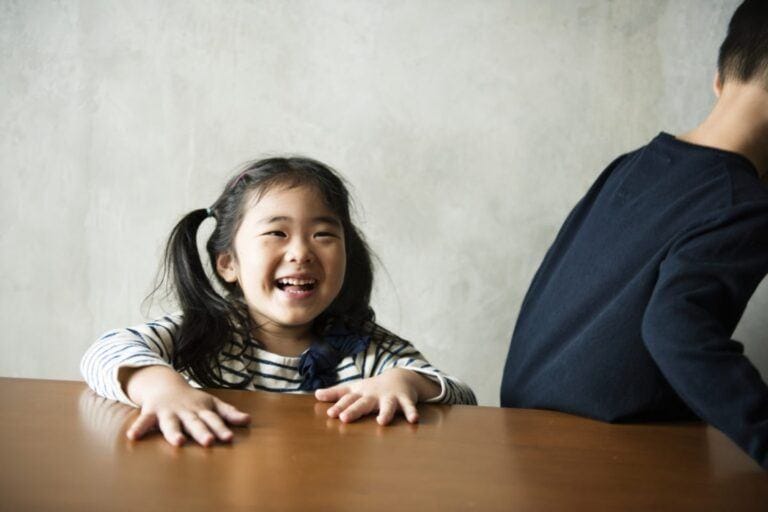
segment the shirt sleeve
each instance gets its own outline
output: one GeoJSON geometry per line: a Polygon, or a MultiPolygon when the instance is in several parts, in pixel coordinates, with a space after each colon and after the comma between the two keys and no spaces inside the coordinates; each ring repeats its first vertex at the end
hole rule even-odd
{"type": "Polygon", "coordinates": [[[118,380],[119,369],[126,367],[141,367],[153,365],[159,365],[172,368],[172,357],[175,340],[181,320],[181,314],[172,314],[138,326],[110,331],[101,336],[86,352],[81,359],[80,370],[90,388],[100,396],[136,407],[138,406],[127,397],[118,380]]]}
{"type": "Polygon", "coordinates": [[[373,329],[371,343],[362,363],[363,369],[362,374],[366,377],[371,377],[379,375],[385,371],[394,368],[402,368],[417,372],[431,379],[442,387],[439,395],[428,400],[429,403],[477,405],[476,398],[470,387],[456,378],[442,372],[430,364],[422,354],[409,342],[376,325],[373,329]]]}
{"type": "Polygon", "coordinates": [[[747,206],[730,210],[716,220],[692,230],[675,243],[660,266],[659,275],[643,318],[642,333],[644,343],[663,374],[678,394],[699,417],[722,431],[768,470],[768,388],[757,370],[743,354],[743,345],[730,339],[751,295],[768,270],[768,206],[747,206]]]}

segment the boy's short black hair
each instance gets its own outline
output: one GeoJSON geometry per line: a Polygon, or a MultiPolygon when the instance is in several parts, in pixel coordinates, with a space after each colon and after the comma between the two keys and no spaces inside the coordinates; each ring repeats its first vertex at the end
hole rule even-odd
{"type": "Polygon", "coordinates": [[[734,80],[745,82],[755,79],[762,80],[764,86],[768,89],[768,0],[745,0],[736,10],[729,24],[727,35],[720,48],[718,62],[718,70],[722,81],[734,80]]]}

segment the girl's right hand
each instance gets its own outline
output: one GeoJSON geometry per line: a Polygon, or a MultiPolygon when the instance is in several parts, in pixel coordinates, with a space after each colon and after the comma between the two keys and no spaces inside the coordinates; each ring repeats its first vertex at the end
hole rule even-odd
{"type": "Polygon", "coordinates": [[[138,440],[148,433],[158,428],[169,443],[175,446],[182,446],[186,440],[185,432],[202,446],[210,446],[216,439],[228,443],[234,436],[225,423],[241,426],[246,425],[250,422],[250,416],[231,405],[203,391],[193,388],[174,370],[161,366],[150,366],[136,369],[126,368],[121,371],[120,379],[129,397],[141,407],[141,413],[125,433],[129,439],[138,440]]]}

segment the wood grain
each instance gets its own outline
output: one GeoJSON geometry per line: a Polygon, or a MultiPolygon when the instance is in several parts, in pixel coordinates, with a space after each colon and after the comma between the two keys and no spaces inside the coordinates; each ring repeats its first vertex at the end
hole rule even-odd
{"type": "Polygon", "coordinates": [[[137,443],[125,439],[125,428],[136,415],[136,410],[95,396],[83,383],[0,378],[0,511],[294,510],[317,511],[441,510],[590,511],[601,510],[756,510],[768,510],[768,475],[719,432],[700,424],[664,425],[610,425],[555,412],[460,406],[420,406],[421,422],[413,426],[400,419],[389,427],[379,427],[372,418],[346,425],[325,416],[326,404],[316,403],[312,397],[236,391],[214,391],[216,395],[253,415],[251,427],[238,429],[232,445],[170,447],[158,434],[137,443]]]}

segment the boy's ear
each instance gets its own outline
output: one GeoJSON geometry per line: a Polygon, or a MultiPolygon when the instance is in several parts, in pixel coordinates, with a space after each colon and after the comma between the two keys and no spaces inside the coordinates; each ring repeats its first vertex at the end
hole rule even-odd
{"type": "Polygon", "coordinates": [[[723,82],[722,77],[718,71],[715,75],[713,83],[713,91],[718,99],[721,95],[723,86],[723,82]]]}
{"type": "Polygon", "coordinates": [[[216,271],[226,282],[233,283],[237,281],[238,273],[237,263],[230,251],[219,253],[216,258],[216,271]]]}

